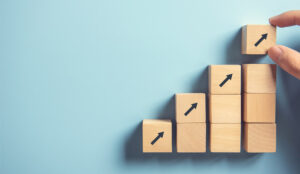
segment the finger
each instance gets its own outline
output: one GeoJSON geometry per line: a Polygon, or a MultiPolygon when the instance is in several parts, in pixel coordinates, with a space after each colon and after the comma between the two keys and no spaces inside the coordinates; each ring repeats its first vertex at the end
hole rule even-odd
{"type": "Polygon", "coordinates": [[[269,19],[270,24],[275,26],[284,27],[296,25],[300,25],[300,10],[297,10],[293,11],[289,11],[281,14],[277,16],[273,17],[269,19]]]}
{"type": "Polygon", "coordinates": [[[268,54],[274,62],[280,66],[283,69],[292,75],[299,79],[300,79],[300,53],[294,50],[284,46],[279,45],[271,47],[268,51],[268,54]]]}

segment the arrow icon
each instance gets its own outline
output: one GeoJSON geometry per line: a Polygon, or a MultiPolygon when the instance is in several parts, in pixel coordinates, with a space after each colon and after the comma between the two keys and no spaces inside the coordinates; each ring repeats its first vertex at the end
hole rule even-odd
{"type": "Polygon", "coordinates": [[[255,44],[256,47],[264,40],[268,39],[267,38],[268,33],[264,33],[266,34],[262,34],[261,37],[255,44]]]}
{"type": "Polygon", "coordinates": [[[150,143],[153,145],[157,142],[155,141],[157,141],[161,138],[163,137],[164,133],[165,132],[161,132],[157,134],[159,135],[150,143]]]}
{"type": "Polygon", "coordinates": [[[197,103],[195,103],[191,104],[191,107],[186,111],[184,115],[187,116],[192,110],[197,108],[197,103]]]}
{"type": "Polygon", "coordinates": [[[218,86],[222,87],[227,81],[232,79],[232,75],[234,74],[229,74],[225,76],[227,76],[226,79],[218,86]]]}

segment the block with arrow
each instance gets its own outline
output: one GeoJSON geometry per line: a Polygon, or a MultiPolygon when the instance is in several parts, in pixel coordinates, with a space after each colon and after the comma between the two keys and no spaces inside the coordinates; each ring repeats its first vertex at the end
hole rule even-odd
{"type": "Polygon", "coordinates": [[[241,49],[242,54],[255,54],[259,55],[262,54],[266,54],[268,49],[274,45],[276,44],[276,27],[269,25],[246,25],[242,27],[242,51],[241,49]]]}
{"type": "Polygon", "coordinates": [[[241,92],[241,65],[210,65],[209,70],[209,90],[210,94],[240,94],[241,92]]]}
{"type": "Polygon", "coordinates": [[[146,153],[168,153],[172,152],[172,124],[171,120],[155,119],[146,119],[144,120],[143,121],[142,127],[143,141],[143,152],[146,153]]]}
{"type": "Polygon", "coordinates": [[[202,123],[206,121],[206,106],[205,101],[206,103],[206,97],[205,93],[178,93],[180,94],[176,94],[175,99],[176,97],[176,122],[179,123],[190,123],[195,122],[202,123]]]}

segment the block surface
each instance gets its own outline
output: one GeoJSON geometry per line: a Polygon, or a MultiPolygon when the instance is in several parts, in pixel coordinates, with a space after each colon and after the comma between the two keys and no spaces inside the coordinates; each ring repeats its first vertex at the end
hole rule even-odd
{"type": "Polygon", "coordinates": [[[248,93],[244,94],[244,116],[243,118],[244,122],[251,123],[273,123],[275,122],[276,108],[276,95],[275,93],[271,94],[246,94],[248,93]]]}
{"type": "Polygon", "coordinates": [[[178,123],[177,126],[177,152],[182,153],[201,153],[206,152],[206,123],[178,123]]]}
{"type": "Polygon", "coordinates": [[[258,124],[250,123],[244,125],[244,148],[246,152],[253,153],[275,152],[276,152],[276,124],[258,124]]]}
{"type": "Polygon", "coordinates": [[[274,64],[245,64],[243,65],[244,85],[244,92],[249,93],[276,93],[276,65],[274,64]]]}
{"type": "Polygon", "coordinates": [[[210,94],[241,94],[241,66],[239,65],[210,65],[209,70],[209,90],[210,94]]]}
{"type": "Polygon", "coordinates": [[[172,124],[171,120],[148,119],[144,119],[142,127],[143,131],[143,151],[144,153],[151,152],[164,153],[168,152],[172,152],[172,124]]]}
{"type": "Polygon", "coordinates": [[[210,151],[213,152],[240,152],[241,138],[241,124],[210,124],[210,151]]]}
{"type": "Polygon", "coordinates": [[[246,25],[242,27],[242,51],[241,49],[242,54],[256,54],[258,55],[267,54],[267,50],[271,47],[275,45],[276,45],[276,27],[275,27],[271,25],[246,25]]]}
{"type": "Polygon", "coordinates": [[[209,119],[210,123],[241,123],[241,95],[209,95],[209,119]]]}
{"type": "Polygon", "coordinates": [[[181,94],[176,94],[175,98],[176,100],[176,122],[178,123],[182,123],[201,122],[206,122],[206,98],[205,93],[183,93],[181,94]]]}

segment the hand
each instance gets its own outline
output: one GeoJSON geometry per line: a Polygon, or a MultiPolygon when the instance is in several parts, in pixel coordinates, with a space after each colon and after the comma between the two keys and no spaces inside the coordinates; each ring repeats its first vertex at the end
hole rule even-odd
{"type": "MultiPolygon", "coordinates": [[[[299,79],[300,79],[300,53],[294,50],[284,46],[278,45],[271,47],[268,51],[268,53],[269,57],[283,69],[292,75],[299,79]]],[[[289,11],[269,19],[270,24],[275,26],[282,27],[286,27],[296,25],[300,25],[300,10],[296,11],[289,11]]]]}

